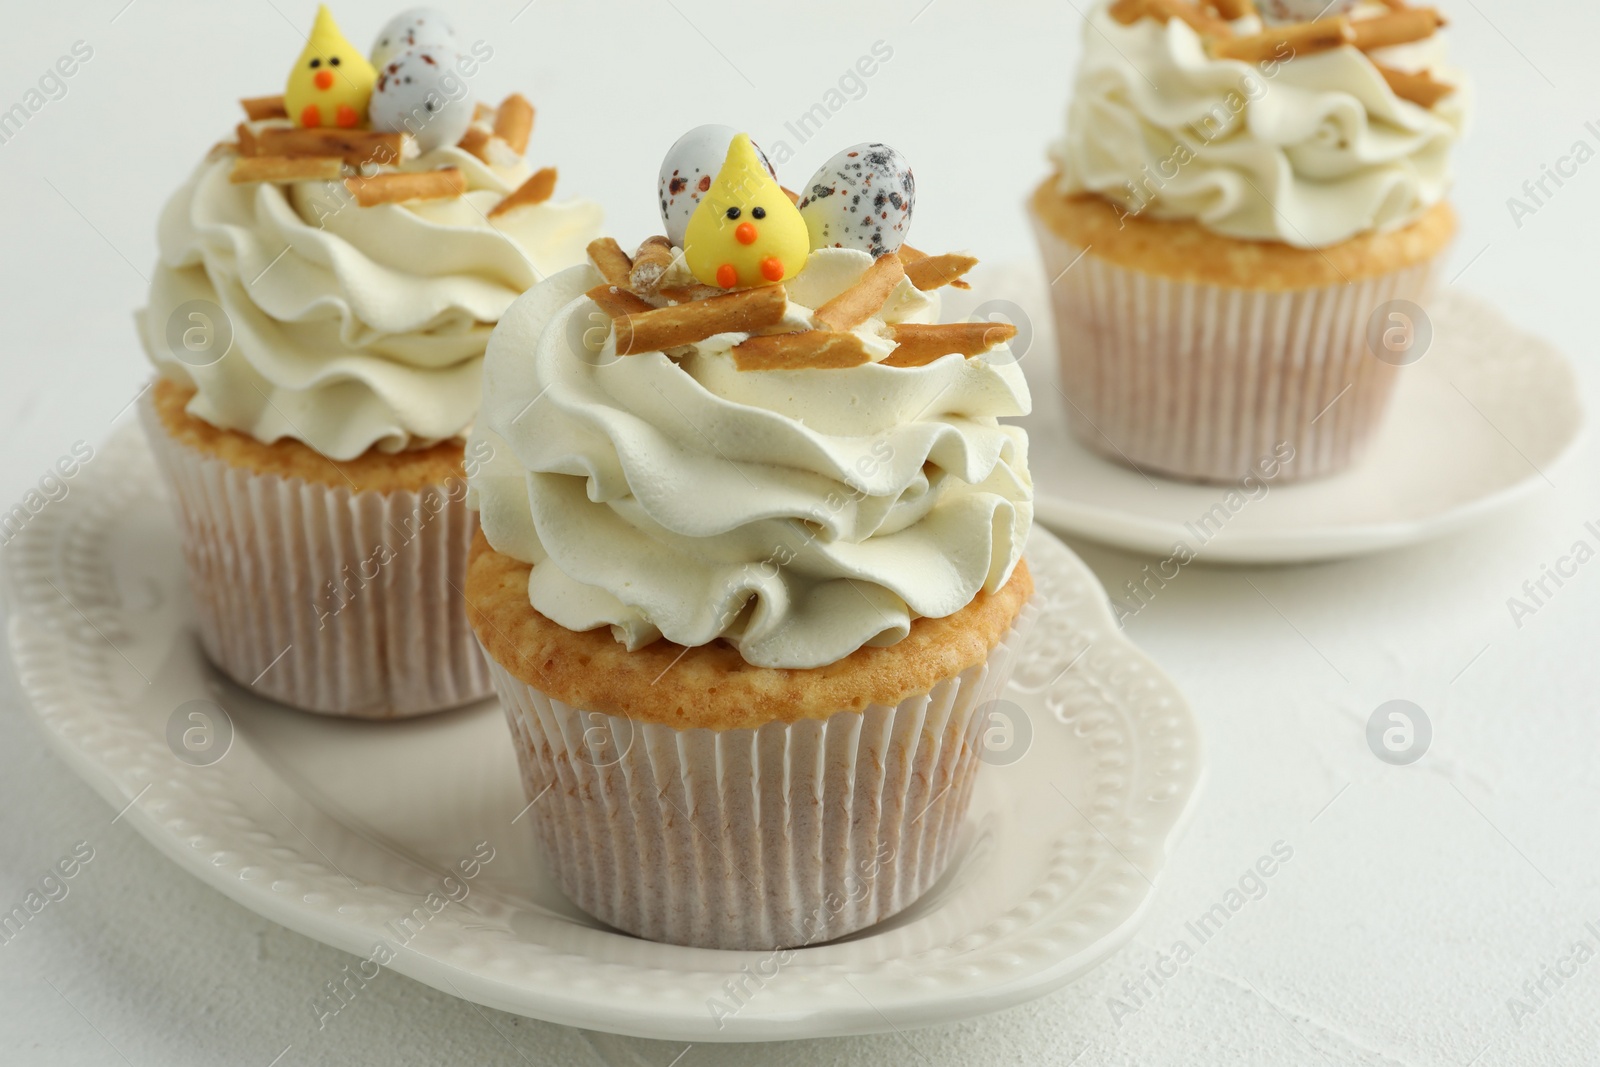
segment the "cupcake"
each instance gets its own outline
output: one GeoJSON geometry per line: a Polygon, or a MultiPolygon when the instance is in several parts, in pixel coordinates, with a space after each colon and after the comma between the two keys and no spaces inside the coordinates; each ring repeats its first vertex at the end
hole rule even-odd
{"type": "Polygon", "coordinates": [[[988,323],[939,323],[937,291],[973,264],[967,255],[928,256],[903,244],[915,200],[911,169],[892,147],[860,144],[829,160],[797,196],[784,191],[747,135],[709,126],[675,144],[660,175],[664,235],[646,240],[631,257],[610,238],[590,245],[590,262],[544,280],[505,312],[486,354],[483,414],[470,439],[470,499],[483,521],[466,580],[468,609],[510,724],[538,842],[566,894],[610,926],[653,940],[712,948],[767,949],[829,941],[911,905],[944,871],[970,796],[990,702],[1006,683],[1012,653],[1030,617],[1031,580],[1022,553],[1033,515],[1025,433],[996,420],[1029,411],[1027,386],[1004,342],[1012,329],[988,323]]]}
{"type": "Polygon", "coordinates": [[[345,40],[324,9],[282,96],[248,100],[234,140],[214,148],[164,208],[159,225],[160,259],[137,327],[158,376],[140,408],[148,437],[172,492],[204,649],[221,671],[253,691],[305,710],[375,719],[421,714],[486,697],[492,686],[460,601],[475,518],[465,505],[463,443],[479,407],[483,355],[492,327],[514,299],[547,275],[583,261],[585,245],[599,232],[600,211],[587,201],[552,201],[553,170],[532,171],[523,160],[533,109],[517,95],[491,110],[473,104],[466,82],[483,57],[439,37],[389,56],[381,72],[345,40]]]}
{"type": "Polygon", "coordinates": [[[1180,478],[1229,483],[1266,461],[1280,461],[1283,480],[1325,476],[1352,464],[1381,422],[1402,365],[1421,355],[1411,342],[1428,329],[1418,306],[1427,300],[1457,224],[1448,204],[1452,148],[1463,130],[1468,95],[1460,77],[1444,64],[1435,10],[1366,0],[1263,0],[1259,12],[1249,0],[1119,0],[1090,14],[1065,137],[1051,151],[1057,170],[1034,193],[1030,206],[1051,288],[1069,416],[1077,438],[1110,458],[1180,478]]]}

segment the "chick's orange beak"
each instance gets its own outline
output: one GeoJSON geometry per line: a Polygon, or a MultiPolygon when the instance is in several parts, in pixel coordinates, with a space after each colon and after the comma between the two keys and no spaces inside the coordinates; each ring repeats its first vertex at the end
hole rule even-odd
{"type": "Polygon", "coordinates": [[[325,91],[331,88],[334,82],[334,77],[332,72],[328,70],[319,70],[314,76],[314,83],[317,88],[325,91]]]}
{"type": "Polygon", "coordinates": [[[739,224],[736,228],[735,233],[736,239],[743,245],[753,244],[758,238],[757,227],[752,223],[747,221],[739,224]]]}

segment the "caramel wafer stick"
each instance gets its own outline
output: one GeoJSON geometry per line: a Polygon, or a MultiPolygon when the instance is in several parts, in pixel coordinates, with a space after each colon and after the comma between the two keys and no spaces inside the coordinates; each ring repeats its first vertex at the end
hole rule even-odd
{"type": "Polygon", "coordinates": [[[735,346],[732,353],[737,369],[743,371],[809,369],[839,369],[857,366],[869,362],[870,357],[864,344],[857,335],[821,329],[753,337],[735,346]]]}
{"type": "Polygon", "coordinates": [[[399,203],[413,200],[444,199],[462,195],[467,187],[465,176],[458,168],[449,167],[425,172],[385,173],[367,177],[354,177],[346,179],[345,184],[362,208],[387,203],[399,203]]]}
{"type": "Polygon", "coordinates": [[[474,125],[469,127],[458,143],[458,147],[485,162],[489,162],[488,147],[492,134],[481,126],[474,125]]]}
{"type": "Polygon", "coordinates": [[[239,154],[243,156],[255,156],[261,154],[258,139],[248,122],[240,122],[236,128],[236,135],[239,154]]]}
{"type": "Polygon", "coordinates": [[[1190,0],[1118,0],[1109,10],[1112,17],[1122,24],[1129,25],[1145,17],[1154,18],[1164,23],[1176,17],[1186,23],[1200,35],[1210,37],[1231,37],[1232,30],[1225,22],[1206,13],[1190,0]]]}
{"type": "Polygon", "coordinates": [[[312,180],[336,180],[343,170],[339,159],[324,157],[292,157],[257,155],[237,158],[229,177],[232,183],[270,182],[279,183],[312,180]]]}
{"type": "Polygon", "coordinates": [[[525,154],[534,121],[534,108],[521,94],[513,93],[502,102],[496,114],[493,129],[494,135],[501,137],[519,155],[525,154]]]}
{"type": "Polygon", "coordinates": [[[613,238],[603,237],[592,241],[587,247],[587,256],[608,284],[624,289],[628,287],[632,262],[613,238]]]}
{"type": "Polygon", "coordinates": [[[1230,21],[1257,13],[1253,0],[1208,0],[1209,5],[1215,10],[1220,18],[1230,21]]]}
{"type": "Polygon", "coordinates": [[[1215,42],[1212,51],[1215,56],[1247,62],[1261,62],[1282,57],[1286,47],[1296,56],[1331,50],[1355,42],[1351,21],[1341,16],[1303,23],[1280,26],[1259,34],[1215,42]]]}
{"type": "Polygon", "coordinates": [[[826,302],[816,310],[814,318],[818,325],[829,330],[844,332],[864,322],[881,309],[900,280],[906,276],[906,270],[897,256],[886,255],[877,259],[853,285],[826,302]]]}
{"type": "Polygon", "coordinates": [[[587,291],[586,295],[597,304],[610,318],[615,319],[628,315],[637,314],[653,310],[652,306],[631,292],[603,283],[587,291]]]}
{"type": "Polygon", "coordinates": [[[354,166],[370,163],[395,164],[400,160],[404,135],[399,133],[323,128],[266,128],[256,134],[261,154],[301,157],[334,157],[354,166]]]}
{"type": "Polygon", "coordinates": [[[276,118],[288,118],[284,95],[276,95],[241,99],[240,103],[250,122],[276,118]]]}
{"type": "Polygon", "coordinates": [[[656,292],[664,275],[673,262],[672,246],[668,238],[659,235],[648,238],[641,244],[634,257],[629,276],[631,288],[641,292],[656,292]]]}
{"type": "Polygon", "coordinates": [[[534,205],[548,200],[553,194],[557,178],[557,168],[547,167],[539,169],[515,190],[489,210],[487,217],[493,218],[520,206],[534,205]]]}
{"type": "Polygon", "coordinates": [[[1437,102],[1455,91],[1455,86],[1435,80],[1429,72],[1404,72],[1374,64],[1379,72],[1396,95],[1426,108],[1432,108],[1437,102]]]}
{"type": "Polygon", "coordinates": [[[911,249],[909,260],[906,248],[902,247],[900,257],[905,267],[906,275],[917,289],[924,291],[935,289],[948,284],[960,285],[960,278],[979,262],[975,257],[956,253],[949,253],[933,256],[911,249]]]}
{"type": "Polygon", "coordinates": [[[663,288],[658,291],[657,296],[664,300],[675,303],[684,303],[692,301],[701,300],[720,294],[724,291],[715,287],[697,283],[691,285],[663,288]]]}
{"type": "Polygon", "coordinates": [[[1110,14],[1119,24],[1130,25],[1145,16],[1147,12],[1143,0],[1116,0],[1109,9],[1110,14]]]}
{"type": "Polygon", "coordinates": [[[628,315],[616,320],[617,353],[624,355],[663,350],[700,341],[719,333],[736,332],[750,333],[776,324],[782,320],[787,304],[786,292],[781,285],[768,285],[729,293],[700,301],[660,308],[628,315]]]}
{"type": "Polygon", "coordinates": [[[923,366],[953,352],[968,357],[984,353],[1015,336],[1017,328],[1007,323],[976,322],[972,323],[923,324],[900,323],[890,327],[891,338],[897,343],[896,349],[882,363],[887,366],[900,367],[923,366]]]}
{"type": "Polygon", "coordinates": [[[1435,8],[1407,8],[1371,18],[1356,20],[1351,23],[1353,34],[1352,44],[1365,51],[1426,39],[1446,23],[1435,8]]]}
{"type": "Polygon", "coordinates": [[[1228,37],[1232,35],[1231,28],[1225,23],[1201,10],[1199,6],[1189,0],[1142,0],[1145,13],[1158,19],[1164,23],[1176,17],[1190,26],[1198,35],[1211,37],[1228,37]]]}

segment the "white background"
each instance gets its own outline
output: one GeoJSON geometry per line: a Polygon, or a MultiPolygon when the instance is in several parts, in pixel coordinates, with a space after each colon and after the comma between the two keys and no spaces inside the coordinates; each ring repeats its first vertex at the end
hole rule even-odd
{"type": "MultiPolygon", "coordinates": [[[[1600,914],[1599,562],[1586,567],[1519,629],[1505,601],[1579,539],[1600,515],[1593,448],[1588,444],[1514,514],[1441,542],[1366,560],[1284,569],[1187,568],[1128,628],[1189,693],[1207,736],[1212,767],[1201,806],[1137,942],[1078,984],[1024,1008],[943,1029],[764,1048],[693,1047],[606,1037],[481,1010],[387,973],[318,1034],[309,999],[349,958],[258,918],[172,868],[45,750],[6,666],[0,685],[0,904],[7,910],[81,839],[97,851],[64,898],[0,950],[0,1064],[252,1065],[325,1063],[764,1064],[1365,1064],[1556,1064],[1592,1062],[1600,1042],[1600,960],[1591,960],[1529,1017],[1514,1021],[1506,1001],[1566,952],[1600,914]],[[1279,839],[1295,854],[1255,900],[1143,1009],[1117,1023],[1106,1004],[1279,839]],[[1435,725],[1433,750],[1409,769],[1379,763],[1362,740],[1369,712],[1396,696],[1418,702],[1435,725]]],[[[530,161],[560,166],[560,192],[599,199],[624,246],[656,230],[653,181],[661,152],[688,126],[720,120],[797,150],[781,176],[795,186],[828,154],[861,140],[889,140],[915,162],[919,191],[914,243],[929,249],[968,248],[993,261],[1033,257],[1020,202],[1044,172],[1044,144],[1057,134],[1078,49],[1083,1],[721,4],[499,0],[456,7],[466,35],[496,50],[475,86],[486,100],[520,89],[539,107],[530,161]],[[880,39],[894,56],[804,145],[784,129],[880,39]]],[[[204,151],[239,119],[236,97],[278,92],[314,13],[308,0],[102,0],[31,6],[0,35],[0,110],[10,106],[79,39],[95,54],[0,153],[0,367],[0,506],[12,504],[76,441],[100,442],[148,376],[129,318],[147,287],[158,208],[204,151]]],[[[1519,229],[1505,201],[1582,138],[1600,149],[1600,12],[1592,3],[1444,0],[1456,57],[1476,78],[1479,114],[1460,156],[1456,205],[1465,219],[1451,275],[1572,355],[1593,397],[1594,235],[1600,232],[1600,163],[1590,163],[1519,229]]],[[[392,9],[368,0],[344,0],[335,14],[363,45],[392,9]]],[[[1147,560],[1075,544],[1112,589],[1147,560]]]]}

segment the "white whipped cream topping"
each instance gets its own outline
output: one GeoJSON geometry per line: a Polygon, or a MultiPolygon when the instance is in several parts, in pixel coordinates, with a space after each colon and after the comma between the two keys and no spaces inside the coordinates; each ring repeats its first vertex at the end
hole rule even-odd
{"type": "MultiPolygon", "coordinates": [[[[1445,197],[1452,182],[1450,153],[1465,127],[1470,95],[1461,75],[1445,65],[1440,34],[1414,44],[1372,52],[1373,60],[1396,69],[1429,72],[1458,88],[1429,109],[1397,97],[1364,54],[1351,47],[1256,64],[1209,57],[1198,34],[1181,20],[1142,19],[1123,26],[1102,6],[1090,15],[1065,137],[1052,148],[1063,193],[1095,192],[1131,211],[1161,218],[1194,219],[1225,237],[1283,242],[1298,247],[1329,247],[1363,232],[1404,226],[1445,197]]],[[[1242,35],[1260,30],[1253,18],[1234,27],[1242,35]]],[[[1383,11],[1382,5],[1363,5],[1355,17],[1383,11]]]]}
{"type": "MultiPolygon", "coordinates": [[[[837,661],[863,645],[887,646],[905,637],[914,618],[947,616],[1007,581],[1023,550],[1033,513],[1026,433],[996,420],[1028,413],[1031,403],[1024,377],[1005,348],[971,359],[952,354],[920,368],[893,368],[871,363],[842,370],[738,371],[728,351],[743,334],[719,334],[676,361],[660,352],[618,357],[597,307],[583,294],[603,279],[587,263],[548,278],[512,305],[495,331],[486,357],[482,416],[466,446],[470,496],[493,548],[533,565],[528,592],[535,610],[573,631],[609,626],[617,640],[634,650],[662,637],[690,647],[725,638],[754,665],[805,669],[837,661]]],[[[811,309],[856,281],[872,259],[849,249],[822,249],[787,286],[794,329],[810,325],[811,309]]],[[[886,322],[937,320],[937,300],[903,281],[879,315],[857,330],[887,353],[886,322]]]]}
{"type": "Polygon", "coordinates": [[[476,415],[481,392],[482,357],[493,325],[514,299],[543,277],[583,260],[585,246],[600,232],[601,210],[589,201],[544,202],[488,219],[488,211],[532,173],[523,163],[491,167],[453,145],[404,161],[403,171],[458,166],[467,178],[468,193],[458,198],[361,207],[337,183],[232,184],[233,155],[213,153],[167,203],[159,223],[160,258],[139,324],[147,354],[163,374],[199,390],[186,410],[211,425],[245,432],[264,442],[293,437],[335,459],[350,459],[374,448],[393,453],[465,435],[476,415]],[[232,349],[218,361],[204,367],[178,358],[169,339],[169,317],[194,299],[221,306],[233,333],[232,349]]]}

